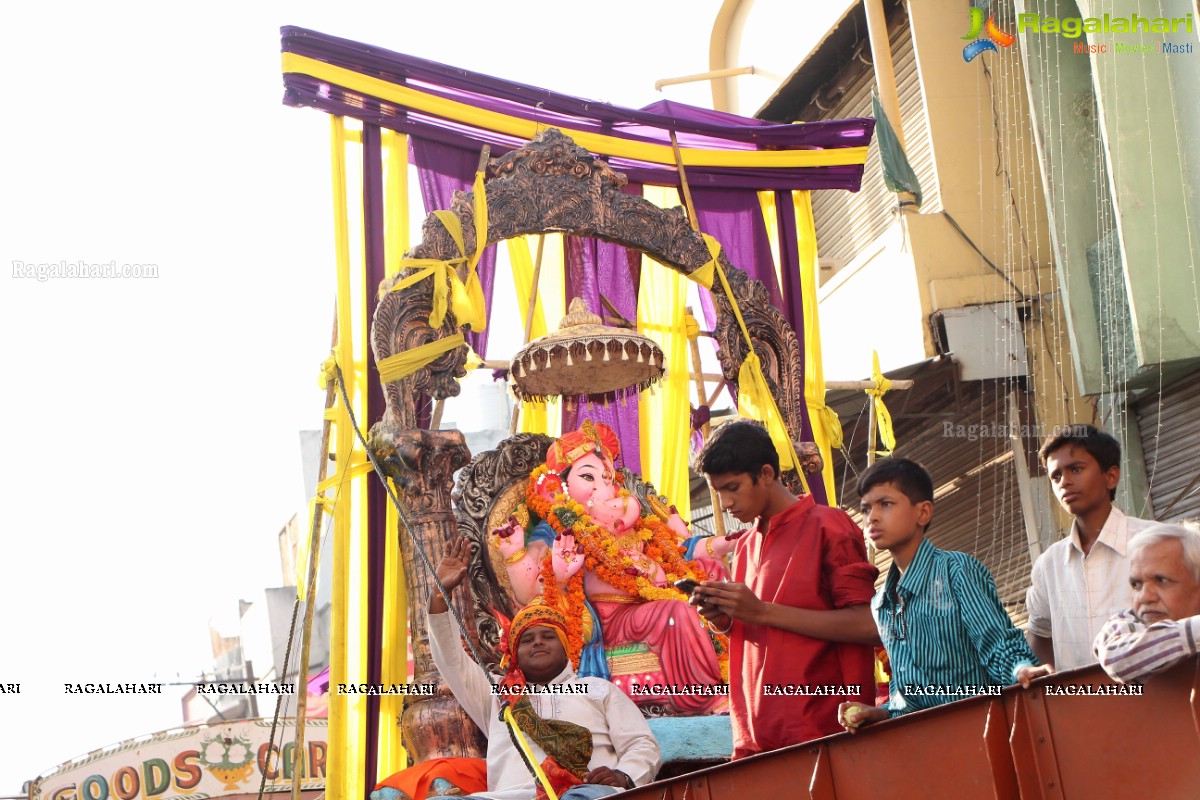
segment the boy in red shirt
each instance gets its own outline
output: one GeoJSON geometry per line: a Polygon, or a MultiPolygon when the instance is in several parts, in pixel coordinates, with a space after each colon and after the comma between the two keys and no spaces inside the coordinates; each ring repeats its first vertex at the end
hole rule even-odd
{"type": "Polygon", "coordinates": [[[731,582],[702,582],[691,598],[714,629],[730,636],[730,697],[735,759],[840,732],[835,712],[842,701],[859,700],[873,705],[875,690],[872,646],[880,641],[869,609],[878,570],[868,562],[862,532],[844,510],[816,505],[811,496],[795,497],[779,480],[779,458],[768,432],[760,425],[742,420],[720,426],[698,459],[724,510],[754,527],[737,535],[731,582]]]}

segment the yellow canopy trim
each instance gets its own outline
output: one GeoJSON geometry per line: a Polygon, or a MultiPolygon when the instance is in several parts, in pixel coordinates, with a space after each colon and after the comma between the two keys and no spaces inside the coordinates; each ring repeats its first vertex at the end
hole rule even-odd
{"type": "MultiPolygon", "coordinates": [[[[282,72],[307,75],[357,92],[441,117],[487,130],[531,140],[546,124],[473,107],[467,104],[441,98],[414,88],[394,83],[293,53],[282,53],[282,72]]],[[[866,162],[867,147],[855,147],[819,150],[731,151],[680,147],[681,160],[686,167],[784,168],[861,165],[866,162]]],[[[677,163],[671,146],[636,141],[560,127],[578,145],[596,154],[672,166],[677,163]]]]}

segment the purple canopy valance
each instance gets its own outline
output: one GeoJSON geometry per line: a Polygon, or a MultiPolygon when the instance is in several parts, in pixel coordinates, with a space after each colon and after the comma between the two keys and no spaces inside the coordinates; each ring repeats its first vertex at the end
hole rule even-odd
{"type": "MultiPolygon", "coordinates": [[[[633,142],[670,146],[670,134],[674,131],[681,147],[723,151],[846,151],[845,162],[829,166],[771,167],[687,166],[688,181],[696,187],[755,189],[842,189],[858,191],[865,157],[857,152],[869,144],[875,120],[854,119],[796,124],[776,124],[663,100],[639,111],[565,95],[464,70],[300,28],[282,28],[283,52],[474,108],[541,125],[597,134],[633,142]]],[[[494,157],[523,145],[526,139],[474,123],[451,119],[381,98],[362,88],[353,88],[284,67],[285,104],[307,106],[474,151],[490,143],[494,157]]],[[[674,166],[612,156],[608,164],[636,182],[672,186],[679,182],[674,166]]]]}

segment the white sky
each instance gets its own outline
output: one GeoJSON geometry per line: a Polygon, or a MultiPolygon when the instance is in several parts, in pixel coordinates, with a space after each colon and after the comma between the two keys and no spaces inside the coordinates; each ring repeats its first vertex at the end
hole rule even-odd
{"type": "MultiPolygon", "coordinates": [[[[709,32],[720,0],[612,0],[592,7],[570,0],[416,3],[62,3],[6,3],[0,11],[0,60],[6,80],[0,169],[0,323],[4,354],[4,486],[7,545],[0,569],[0,683],[21,683],[20,695],[0,694],[0,715],[8,732],[0,756],[0,794],[13,794],[43,770],[106,744],[180,724],[180,686],[160,698],[64,695],[63,683],[187,680],[210,662],[207,621],[280,580],[276,534],[304,505],[297,431],[319,427],[324,394],[316,386],[318,367],[328,353],[333,296],[327,117],[282,105],[278,27],[292,24],[563,92],[637,107],[664,97],[708,106],[706,86],[654,91],[654,80],[707,70],[709,32]],[[13,262],[155,263],[158,279],[39,281],[11,276],[13,262]]],[[[816,12],[790,0],[757,0],[747,31],[747,62],[786,76],[847,3],[816,12]]],[[[752,114],[774,85],[742,77],[743,112],[752,114]]]]}

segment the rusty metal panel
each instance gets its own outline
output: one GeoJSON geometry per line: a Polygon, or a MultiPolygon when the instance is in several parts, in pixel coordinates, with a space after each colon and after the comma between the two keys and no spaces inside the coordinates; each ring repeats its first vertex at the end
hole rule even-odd
{"type": "Polygon", "coordinates": [[[843,734],[828,740],[834,781],[838,800],[877,800],[882,797],[918,796],[910,793],[918,789],[922,798],[954,798],[958,800],[1017,800],[1011,781],[1005,781],[1005,794],[997,794],[986,736],[991,705],[988,698],[978,698],[912,714],[866,729],[855,735],[843,734]]]}
{"type": "Polygon", "coordinates": [[[1045,710],[1044,724],[1033,716],[1034,737],[1045,735],[1053,750],[1061,783],[1061,796],[1066,798],[1111,797],[1181,798],[1200,797],[1200,741],[1190,708],[1197,677],[1197,660],[1192,660],[1146,682],[1143,696],[1061,696],[1050,694],[1056,686],[1069,685],[1100,688],[1114,685],[1097,666],[1062,674],[1028,692],[1045,710]]]}
{"type": "Polygon", "coordinates": [[[1126,797],[1170,799],[1200,797],[1200,657],[1146,681],[1142,696],[1064,694],[1059,687],[1080,687],[1100,693],[1113,684],[1098,666],[1055,675],[1026,690],[1010,686],[1001,696],[968,699],[873,726],[855,735],[841,734],[684,775],[624,793],[623,800],[745,800],[752,797],[806,797],[824,800],[878,800],[882,797],[1016,800],[1126,797]]]}

